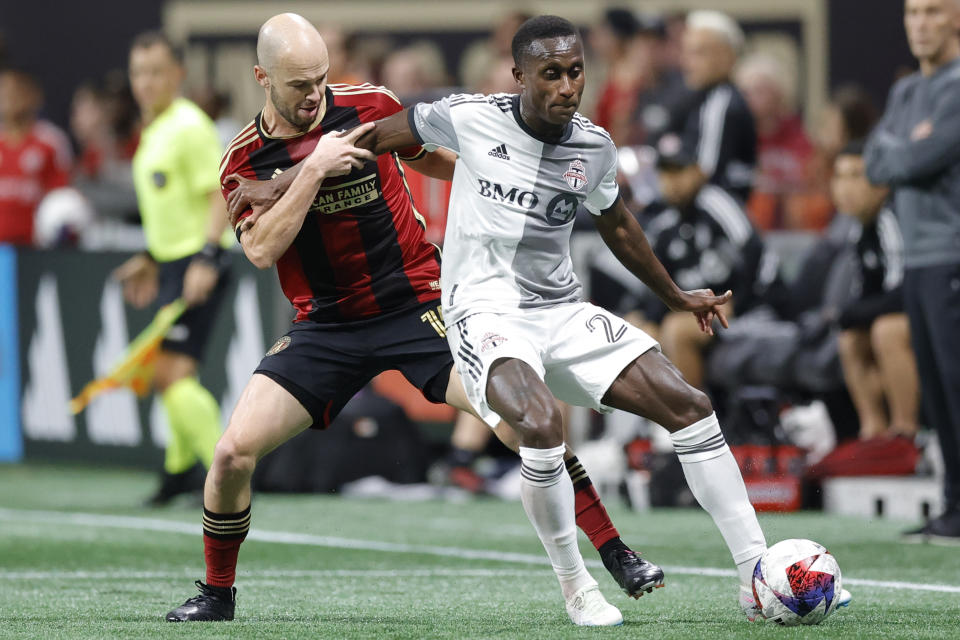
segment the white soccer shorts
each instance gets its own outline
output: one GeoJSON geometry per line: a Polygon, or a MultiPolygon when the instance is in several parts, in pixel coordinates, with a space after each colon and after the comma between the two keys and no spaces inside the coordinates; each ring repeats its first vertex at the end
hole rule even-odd
{"type": "Polygon", "coordinates": [[[571,303],[543,309],[513,310],[507,313],[477,313],[465,317],[447,329],[448,341],[469,402],[488,425],[496,426],[501,419],[486,402],[486,385],[491,364],[502,358],[516,358],[530,365],[556,397],[570,404],[587,407],[603,412],[612,411],[600,401],[621,372],[634,360],[651,349],[660,349],[659,344],[649,335],[608,311],[588,303],[571,303]]]}

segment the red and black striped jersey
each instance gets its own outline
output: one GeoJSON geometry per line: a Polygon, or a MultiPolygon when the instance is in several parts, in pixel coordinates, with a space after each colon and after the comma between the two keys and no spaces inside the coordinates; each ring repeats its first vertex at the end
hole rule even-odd
{"type": "MultiPolygon", "coordinates": [[[[283,292],[298,311],[295,321],[310,320],[323,323],[363,320],[439,298],[440,292],[439,250],[425,239],[423,219],[414,207],[399,160],[418,159],[425,151],[418,146],[381,156],[346,175],[324,180],[297,236],[276,264],[283,292]]],[[[223,157],[220,174],[222,190],[225,198],[237,183],[223,181],[233,173],[256,180],[270,180],[310,155],[321,136],[330,131],[344,130],[394,114],[403,108],[395,96],[384,88],[367,84],[357,85],[333,84],[326,86],[325,110],[310,131],[293,137],[270,137],[261,126],[262,113],[236,136],[223,157]]],[[[240,219],[253,213],[247,210],[240,219]]]]}

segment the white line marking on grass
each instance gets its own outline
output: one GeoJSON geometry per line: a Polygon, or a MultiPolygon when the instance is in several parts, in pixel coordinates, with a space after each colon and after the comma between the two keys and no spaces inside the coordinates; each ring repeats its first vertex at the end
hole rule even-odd
{"type": "MultiPolygon", "coordinates": [[[[354,539],[289,532],[251,529],[246,539],[265,542],[334,548],[405,553],[476,560],[495,561],[517,564],[544,565],[548,563],[546,556],[502,551],[418,545],[354,539]]],[[[183,522],[133,516],[117,516],[89,513],[0,508],[0,520],[40,522],[187,534],[199,536],[203,533],[200,525],[183,522]]],[[[960,586],[896,581],[885,581],[851,578],[844,578],[844,584],[889,589],[899,589],[948,593],[960,593],[960,586]]],[[[669,566],[663,568],[669,573],[683,575],[695,575],[711,577],[728,577],[736,575],[735,570],[714,568],[669,566]]],[[[597,560],[586,560],[586,564],[594,569],[603,565],[597,560]]]]}
{"type": "MultiPolygon", "coordinates": [[[[331,578],[344,577],[371,578],[394,577],[414,578],[451,577],[528,577],[540,575],[550,575],[548,571],[501,569],[440,569],[378,570],[313,570],[281,569],[237,571],[238,577],[245,580],[288,578],[331,578]]],[[[16,571],[0,571],[0,580],[66,580],[70,579],[91,580],[101,580],[182,579],[195,576],[197,569],[185,569],[181,571],[139,571],[122,568],[111,570],[86,571],[82,570],[72,571],[38,570],[16,571]]]]}

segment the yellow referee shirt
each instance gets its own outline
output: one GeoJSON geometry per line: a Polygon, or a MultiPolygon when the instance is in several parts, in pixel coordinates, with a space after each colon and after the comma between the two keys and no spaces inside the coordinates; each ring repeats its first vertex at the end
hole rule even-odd
{"type": "Polygon", "coordinates": [[[214,123],[196,104],[184,98],[176,98],[171,105],[143,130],[139,145],[133,159],[133,176],[148,250],[157,261],[166,262],[189,256],[201,250],[205,244],[210,212],[209,193],[219,190],[219,164],[222,151],[214,123]]]}

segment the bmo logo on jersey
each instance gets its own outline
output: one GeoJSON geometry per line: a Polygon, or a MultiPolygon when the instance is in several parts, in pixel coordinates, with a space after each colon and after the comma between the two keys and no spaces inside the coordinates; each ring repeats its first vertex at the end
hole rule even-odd
{"type": "Polygon", "coordinates": [[[539,196],[535,193],[530,191],[523,191],[516,187],[510,187],[508,191],[504,186],[484,179],[478,179],[479,185],[479,192],[481,196],[495,201],[512,205],[516,204],[522,208],[530,210],[535,208],[540,200],[539,196]]]}
{"type": "MultiPolygon", "coordinates": [[[[478,179],[480,195],[493,201],[517,206],[529,210],[536,209],[542,199],[536,192],[524,191],[515,186],[508,189],[501,185],[485,179],[478,179]]],[[[546,205],[545,216],[548,223],[553,226],[560,226],[569,223],[574,217],[580,201],[578,197],[572,193],[562,192],[552,197],[546,205]]]]}

